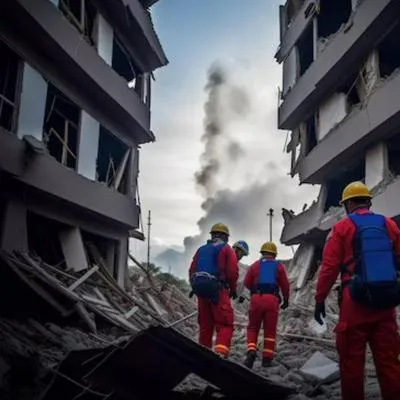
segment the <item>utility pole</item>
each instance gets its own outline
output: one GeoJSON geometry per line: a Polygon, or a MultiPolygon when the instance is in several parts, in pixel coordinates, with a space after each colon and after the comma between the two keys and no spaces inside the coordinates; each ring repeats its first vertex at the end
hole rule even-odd
{"type": "Polygon", "coordinates": [[[273,215],[274,210],[271,208],[270,207],[269,212],[267,215],[269,218],[269,228],[270,240],[272,243],[272,221],[274,214],[273,215]]]}
{"type": "Polygon", "coordinates": [[[151,212],[149,209],[148,216],[148,224],[147,243],[147,267],[149,270],[150,266],[150,241],[151,223],[151,212]]]}

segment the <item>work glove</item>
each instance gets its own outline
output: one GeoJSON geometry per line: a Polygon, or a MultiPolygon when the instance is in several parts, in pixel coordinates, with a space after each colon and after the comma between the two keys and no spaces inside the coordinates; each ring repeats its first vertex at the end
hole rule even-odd
{"type": "Polygon", "coordinates": [[[194,291],[191,291],[189,294],[189,298],[192,298],[194,295],[194,291]]]}
{"type": "Polygon", "coordinates": [[[241,304],[244,302],[245,298],[242,296],[241,295],[238,299],[238,303],[241,304]]]}
{"type": "Polygon", "coordinates": [[[230,297],[234,300],[238,299],[236,298],[238,297],[236,292],[235,291],[231,291],[230,293],[230,297]]]}
{"type": "Polygon", "coordinates": [[[321,317],[321,315],[324,319],[326,316],[325,307],[325,303],[323,302],[321,303],[316,303],[315,308],[314,315],[314,319],[321,325],[325,324],[324,323],[324,322],[321,317]]]}
{"type": "Polygon", "coordinates": [[[281,309],[283,310],[287,309],[289,305],[289,303],[287,299],[284,299],[283,304],[282,302],[281,309]]]}

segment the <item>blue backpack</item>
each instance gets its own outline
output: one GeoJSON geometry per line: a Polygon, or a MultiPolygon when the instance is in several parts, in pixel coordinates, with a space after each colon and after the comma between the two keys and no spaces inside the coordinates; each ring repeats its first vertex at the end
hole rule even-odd
{"type": "Polygon", "coordinates": [[[279,263],[278,261],[271,259],[261,259],[260,262],[259,277],[258,284],[257,288],[255,292],[262,294],[270,294],[279,295],[279,289],[277,283],[277,275],[279,263]]]}
{"type": "Polygon", "coordinates": [[[196,269],[191,279],[191,284],[192,290],[198,297],[208,299],[217,304],[219,300],[219,293],[224,284],[220,279],[219,273],[218,258],[220,251],[227,245],[224,243],[216,242],[211,242],[199,248],[196,269]]]}
{"type": "Polygon", "coordinates": [[[391,239],[387,230],[385,217],[381,215],[372,213],[366,214],[358,214],[354,213],[349,215],[350,220],[354,223],[356,230],[354,241],[354,257],[344,267],[344,272],[351,274],[351,279],[348,284],[350,290],[350,294],[353,300],[371,308],[384,309],[395,307],[400,304],[400,289],[399,270],[396,256],[391,239]],[[355,267],[354,272],[350,272],[346,267],[354,261],[355,267]]]}

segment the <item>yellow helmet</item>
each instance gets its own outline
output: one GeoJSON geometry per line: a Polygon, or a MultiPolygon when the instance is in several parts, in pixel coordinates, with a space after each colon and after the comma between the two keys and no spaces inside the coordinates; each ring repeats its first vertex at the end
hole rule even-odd
{"type": "Polygon", "coordinates": [[[342,198],[340,203],[342,204],[346,201],[355,198],[367,198],[371,199],[372,195],[370,191],[367,186],[363,183],[359,181],[355,181],[347,185],[344,189],[342,194],[342,198]]]}
{"type": "Polygon", "coordinates": [[[277,255],[277,247],[275,243],[271,242],[266,242],[261,246],[260,253],[262,253],[266,252],[271,253],[275,255],[277,255]]]}
{"type": "Polygon", "coordinates": [[[228,227],[224,224],[220,223],[217,223],[213,225],[210,231],[210,233],[223,233],[227,235],[231,234],[229,232],[229,231],[228,227]]]}

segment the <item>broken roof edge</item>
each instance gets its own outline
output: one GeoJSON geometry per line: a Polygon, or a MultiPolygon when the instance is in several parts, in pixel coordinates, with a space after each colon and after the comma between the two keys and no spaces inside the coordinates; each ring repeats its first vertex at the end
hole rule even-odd
{"type": "Polygon", "coordinates": [[[137,22],[141,29],[144,36],[153,50],[156,55],[158,59],[158,65],[153,67],[152,71],[165,66],[169,63],[159,37],[157,33],[153,22],[151,13],[149,9],[144,7],[138,0],[120,0],[125,7],[127,11],[133,19],[137,22]],[[139,2],[140,6],[135,9],[142,14],[144,18],[148,20],[148,21],[153,38],[155,47],[153,46],[146,33],[147,33],[144,25],[141,23],[139,18],[137,18],[134,5],[138,3],[135,2],[139,2]]]}

